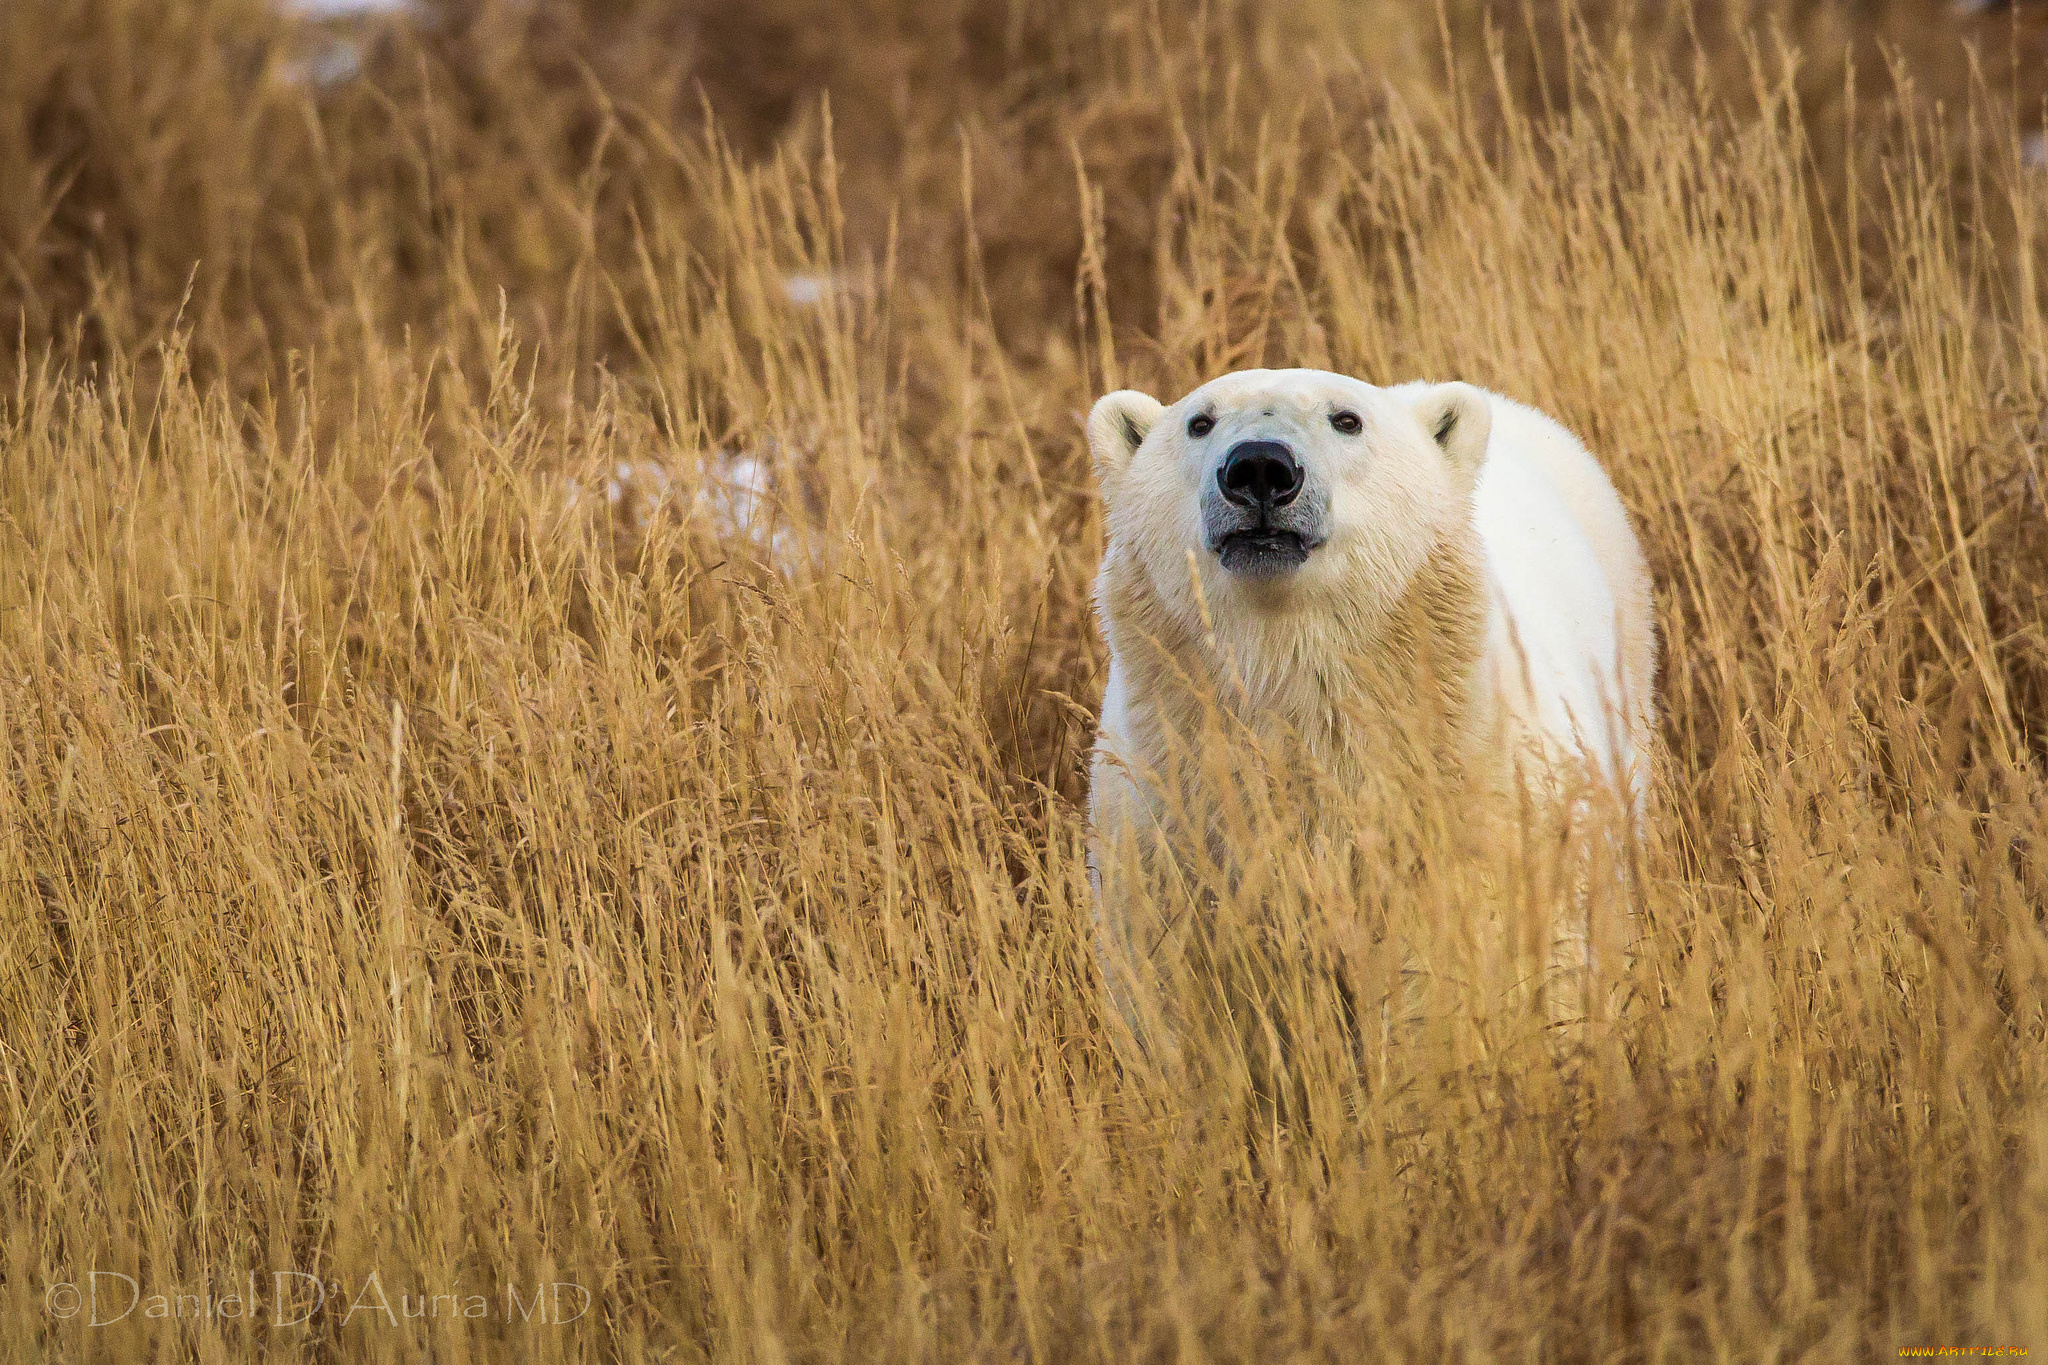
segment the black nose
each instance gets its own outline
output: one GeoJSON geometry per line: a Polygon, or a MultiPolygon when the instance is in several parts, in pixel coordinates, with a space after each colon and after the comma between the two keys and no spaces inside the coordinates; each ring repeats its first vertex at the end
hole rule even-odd
{"type": "Polygon", "coordinates": [[[1218,473],[1221,492],[1228,501],[1239,506],[1283,507],[1292,502],[1301,490],[1303,480],[1301,468],[1288,446],[1278,441],[1254,440],[1238,443],[1229,451],[1218,473]]]}

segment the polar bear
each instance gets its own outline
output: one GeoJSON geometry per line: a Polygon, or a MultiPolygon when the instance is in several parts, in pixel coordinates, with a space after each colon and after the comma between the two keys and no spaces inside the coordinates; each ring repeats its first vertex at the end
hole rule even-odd
{"type": "Polygon", "coordinates": [[[1625,824],[1641,821],[1655,730],[1653,690],[1657,651],[1648,566],[1628,516],[1606,475],[1576,437],[1542,413],[1466,383],[1416,383],[1383,388],[1332,372],[1296,369],[1238,371],[1207,382],[1170,407],[1134,390],[1111,393],[1096,403],[1086,426],[1105,514],[1107,543],[1094,594],[1111,661],[1089,778],[1090,854],[1106,970],[1142,976],[1159,929],[1140,922],[1139,892],[1116,868],[1146,865],[1175,831],[1227,862],[1218,827],[1199,830],[1202,777],[1189,740],[1226,713],[1242,738],[1312,759],[1343,791],[1376,782],[1399,794],[1419,783],[1468,782],[1519,807],[1584,803],[1590,787],[1625,824]]]}

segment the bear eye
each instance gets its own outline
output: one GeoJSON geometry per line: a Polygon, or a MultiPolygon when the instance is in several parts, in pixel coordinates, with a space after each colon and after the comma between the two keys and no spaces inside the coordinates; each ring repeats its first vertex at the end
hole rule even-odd
{"type": "Polygon", "coordinates": [[[1215,424],[1213,418],[1205,413],[1199,413],[1189,420],[1187,429],[1190,436],[1196,438],[1204,437],[1212,431],[1215,424]]]}
{"type": "Polygon", "coordinates": [[[1330,424],[1337,432],[1347,435],[1357,434],[1362,428],[1361,418],[1355,413],[1347,410],[1341,410],[1331,415],[1330,424]]]}

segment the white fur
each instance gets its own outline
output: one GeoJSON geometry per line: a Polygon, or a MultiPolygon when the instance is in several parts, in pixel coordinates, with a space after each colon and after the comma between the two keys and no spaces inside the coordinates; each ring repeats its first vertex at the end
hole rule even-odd
{"type": "MultiPolygon", "coordinates": [[[[1477,658],[1461,685],[1472,704],[1458,722],[1467,758],[1543,795],[1564,766],[1586,765],[1640,816],[1654,731],[1655,635],[1646,562],[1622,504],[1599,465],[1572,434],[1544,414],[1468,385],[1412,383],[1385,389],[1324,371],[1242,371],[1208,383],[1168,408],[1135,392],[1110,395],[1097,404],[1088,426],[1106,511],[1108,542],[1096,600],[1112,655],[1090,792],[1095,849],[1159,808],[1136,774],[1158,770],[1161,726],[1172,727],[1171,671],[1146,644],[1172,635],[1184,670],[1199,672],[1249,720],[1307,736],[1340,775],[1371,770],[1378,749],[1335,725],[1351,701],[1341,660],[1385,651],[1389,625],[1449,547],[1466,567],[1457,596],[1477,619],[1477,658]],[[1204,541],[1201,502],[1231,444],[1249,438],[1285,440],[1327,505],[1328,541],[1294,571],[1263,580],[1229,572],[1204,541]],[[1339,409],[1360,415],[1362,432],[1340,434],[1329,419],[1339,409]],[[1214,431],[1198,438],[1187,425],[1197,413],[1214,417],[1214,431]]],[[[1413,669],[1415,660],[1386,659],[1393,670],[1413,669]]]]}
{"type": "MultiPolygon", "coordinates": [[[[1647,600],[1638,600],[1638,619],[1625,622],[1617,585],[1641,599],[1648,590],[1641,552],[1611,482],[1576,437],[1543,413],[1489,392],[1493,423],[1485,460],[1473,497],[1473,522],[1486,558],[1489,605],[1486,662],[1493,675],[1485,684],[1525,733],[1538,739],[1547,757],[1582,756],[1641,809],[1648,776],[1630,711],[1647,705],[1652,678],[1631,675],[1621,646],[1624,624],[1648,634],[1647,600]]],[[[1393,388],[1394,393],[1416,393],[1431,386],[1414,382],[1393,388]]]]}

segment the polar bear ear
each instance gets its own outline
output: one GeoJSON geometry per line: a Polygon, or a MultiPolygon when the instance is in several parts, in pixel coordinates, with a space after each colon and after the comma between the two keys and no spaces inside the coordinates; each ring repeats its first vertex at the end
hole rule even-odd
{"type": "Polygon", "coordinates": [[[1164,410],[1163,405],[1150,396],[1136,390],[1122,390],[1103,396],[1094,406],[1087,421],[1087,434],[1098,481],[1104,481],[1121,473],[1164,410]]]}
{"type": "Polygon", "coordinates": [[[1455,475],[1468,487],[1476,482],[1486,454],[1493,417],[1488,393],[1472,385],[1454,382],[1435,385],[1424,391],[1413,409],[1425,432],[1438,444],[1455,475]]]}

